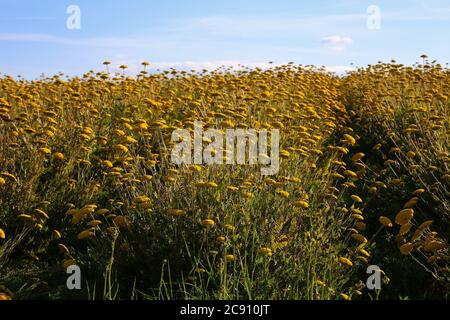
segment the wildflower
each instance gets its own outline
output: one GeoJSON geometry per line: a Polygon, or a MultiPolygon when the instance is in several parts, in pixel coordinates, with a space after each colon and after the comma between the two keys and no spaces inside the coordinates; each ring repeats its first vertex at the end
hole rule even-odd
{"type": "Polygon", "coordinates": [[[186,213],[186,211],[182,209],[171,209],[167,211],[169,212],[168,213],[173,216],[179,217],[185,215],[186,213]]]}
{"type": "Polygon", "coordinates": [[[356,203],[362,203],[363,201],[359,196],[355,195],[351,195],[351,199],[356,203]]]}
{"type": "Polygon", "coordinates": [[[359,234],[352,234],[352,237],[356,240],[362,243],[367,243],[368,241],[363,235],[359,234]]]}
{"type": "Polygon", "coordinates": [[[284,198],[288,198],[289,196],[289,192],[279,189],[275,191],[277,192],[276,193],[282,197],[284,198]]]}
{"type": "Polygon", "coordinates": [[[117,144],[113,146],[114,150],[118,151],[116,152],[126,153],[128,152],[128,148],[125,146],[121,144],[117,144]]]}
{"type": "Polygon", "coordinates": [[[309,203],[307,201],[301,200],[299,201],[297,201],[293,203],[294,206],[300,208],[305,209],[309,208],[309,203]]]}
{"type": "Polygon", "coordinates": [[[397,214],[395,218],[395,222],[400,225],[404,225],[410,222],[414,215],[414,210],[410,208],[408,209],[404,209],[397,214]]]}
{"type": "Polygon", "coordinates": [[[141,204],[149,202],[151,199],[149,197],[145,196],[140,196],[133,199],[133,201],[134,203],[141,204]]]}
{"type": "Polygon", "coordinates": [[[63,260],[63,266],[64,270],[68,270],[66,269],[73,265],[76,265],[76,261],[74,259],[70,258],[71,259],[67,259],[63,260]]]}
{"type": "Polygon", "coordinates": [[[215,224],[214,220],[210,219],[205,219],[202,221],[202,225],[205,226],[214,226],[215,224]]]}
{"type": "Polygon", "coordinates": [[[436,240],[430,240],[423,246],[423,250],[429,252],[434,251],[432,252],[445,248],[445,244],[443,242],[436,240]]]}
{"type": "Polygon", "coordinates": [[[355,154],[352,158],[352,161],[355,162],[356,162],[362,159],[365,155],[364,153],[359,153],[355,154]]]}
{"type": "Polygon", "coordinates": [[[119,228],[124,228],[129,227],[129,222],[127,217],[123,216],[116,216],[113,221],[114,225],[119,228]]]}
{"type": "Polygon", "coordinates": [[[231,262],[235,261],[236,260],[236,256],[231,254],[227,254],[225,257],[226,261],[231,262]]]}
{"type": "Polygon", "coordinates": [[[400,250],[401,254],[406,255],[410,254],[414,247],[413,244],[412,244],[408,242],[408,243],[403,244],[400,248],[400,250]]]}
{"type": "Polygon", "coordinates": [[[233,225],[229,224],[225,224],[224,227],[225,228],[230,231],[234,231],[235,229],[235,227],[233,225]]]}
{"type": "Polygon", "coordinates": [[[340,296],[343,300],[350,300],[350,299],[349,295],[345,294],[346,293],[341,293],[340,296]]]}
{"type": "Polygon", "coordinates": [[[225,242],[226,241],[226,237],[224,236],[219,236],[215,239],[219,242],[225,242]]]}
{"type": "Polygon", "coordinates": [[[405,223],[407,224],[402,225],[399,231],[399,234],[403,236],[407,234],[410,230],[412,226],[410,223],[405,223]]]}
{"type": "Polygon", "coordinates": [[[77,238],[80,240],[88,238],[94,236],[95,234],[92,230],[88,229],[89,230],[85,230],[81,232],[77,235],[77,238]]]}
{"type": "Polygon", "coordinates": [[[53,235],[55,238],[56,239],[61,239],[61,232],[55,229],[54,231],[53,229],[53,235]]]}
{"type": "Polygon", "coordinates": [[[6,235],[3,229],[0,228],[0,239],[5,239],[6,235]]]}
{"type": "Polygon", "coordinates": [[[339,257],[338,260],[340,263],[346,266],[351,267],[353,266],[353,263],[347,258],[343,257],[339,257]]]}
{"type": "Polygon", "coordinates": [[[343,173],[344,176],[351,178],[356,178],[359,176],[356,173],[350,170],[345,170],[343,173]]]}
{"type": "Polygon", "coordinates": [[[93,220],[91,221],[87,224],[87,225],[91,227],[95,227],[103,223],[99,220],[93,220]]]}
{"type": "Polygon", "coordinates": [[[110,211],[107,209],[100,209],[98,210],[93,214],[98,215],[104,215],[108,213],[110,211]]]}
{"type": "Polygon", "coordinates": [[[350,135],[348,134],[344,134],[344,137],[343,142],[344,142],[350,145],[355,145],[356,143],[356,139],[350,135]]]}
{"type": "Polygon", "coordinates": [[[4,301],[11,300],[13,299],[7,294],[3,292],[0,292],[0,301],[4,301]]]}
{"type": "Polygon", "coordinates": [[[55,152],[53,156],[55,160],[64,160],[64,154],[60,152],[55,152]]]}
{"type": "Polygon", "coordinates": [[[388,218],[384,216],[380,216],[379,218],[379,222],[384,226],[388,228],[394,227],[393,226],[393,225],[392,221],[388,218]]]}
{"type": "Polygon", "coordinates": [[[267,247],[263,247],[259,249],[259,252],[269,257],[272,256],[273,252],[271,251],[273,250],[267,247]]]}

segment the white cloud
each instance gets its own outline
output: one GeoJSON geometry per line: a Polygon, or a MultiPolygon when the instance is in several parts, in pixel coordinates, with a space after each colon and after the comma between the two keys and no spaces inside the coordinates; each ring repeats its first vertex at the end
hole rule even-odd
{"type": "Polygon", "coordinates": [[[353,44],[353,39],[350,37],[343,36],[337,35],[331,35],[333,36],[329,36],[322,39],[322,43],[329,47],[334,51],[337,52],[341,52],[345,50],[347,46],[353,44]]]}

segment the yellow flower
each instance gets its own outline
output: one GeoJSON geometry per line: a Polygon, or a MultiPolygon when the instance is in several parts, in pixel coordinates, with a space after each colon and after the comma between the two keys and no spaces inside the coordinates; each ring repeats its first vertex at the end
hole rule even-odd
{"type": "Polygon", "coordinates": [[[355,154],[352,158],[352,161],[355,162],[356,162],[362,159],[365,155],[364,153],[359,153],[355,154]]]}
{"type": "Polygon", "coordinates": [[[3,292],[0,292],[0,301],[12,300],[12,298],[7,294],[3,292]]]}
{"type": "Polygon", "coordinates": [[[348,144],[351,145],[355,145],[356,141],[356,139],[350,135],[348,134],[344,134],[344,138],[343,141],[348,144]]]}
{"type": "Polygon", "coordinates": [[[235,227],[233,225],[229,224],[225,224],[224,227],[225,228],[230,231],[234,231],[235,229],[235,227]]]}
{"type": "Polygon", "coordinates": [[[178,217],[182,216],[186,214],[186,211],[182,209],[169,209],[168,212],[170,215],[178,217]]]}
{"type": "Polygon", "coordinates": [[[38,149],[40,153],[45,154],[50,154],[51,152],[51,151],[49,148],[45,148],[43,147],[38,149]]]}
{"type": "Polygon", "coordinates": [[[393,226],[393,225],[392,221],[388,218],[384,216],[380,216],[379,218],[379,222],[384,226],[388,228],[394,227],[393,226]]]}
{"type": "Polygon", "coordinates": [[[363,201],[359,196],[355,195],[351,195],[351,199],[356,203],[362,203],[363,201]]]}
{"type": "Polygon", "coordinates": [[[214,226],[215,224],[214,220],[210,219],[205,219],[202,221],[202,225],[205,226],[214,226]]]}
{"type": "Polygon", "coordinates": [[[59,249],[61,253],[66,254],[64,255],[69,254],[69,249],[63,244],[59,243],[58,246],[59,249]]]}
{"type": "Polygon", "coordinates": [[[284,198],[288,198],[289,196],[289,192],[279,189],[275,191],[277,192],[276,193],[282,197],[284,198]]]}
{"type": "Polygon", "coordinates": [[[271,251],[273,250],[267,247],[263,247],[259,249],[259,252],[269,257],[272,256],[273,252],[271,251]]]}
{"type": "Polygon", "coordinates": [[[400,248],[400,250],[401,254],[406,255],[410,254],[414,247],[413,244],[408,242],[408,243],[403,244],[400,248]]]}
{"type": "Polygon", "coordinates": [[[395,218],[395,222],[399,225],[404,225],[410,222],[414,215],[414,210],[411,208],[407,208],[409,209],[404,209],[399,212],[396,216],[395,218]]]}
{"type": "Polygon", "coordinates": [[[318,284],[320,286],[325,287],[326,285],[327,284],[323,281],[319,279],[315,279],[317,280],[315,281],[317,285],[318,284]]]}
{"type": "Polygon", "coordinates": [[[53,234],[56,240],[57,239],[61,239],[62,236],[61,235],[60,231],[59,231],[55,229],[54,231],[53,229],[53,234]]]}
{"type": "Polygon", "coordinates": [[[225,257],[226,261],[232,262],[236,260],[236,256],[231,254],[227,254],[225,257]]]}
{"type": "Polygon", "coordinates": [[[368,241],[363,235],[359,234],[352,234],[352,237],[356,240],[362,243],[367,243],[368,241]]]}
{"type": "Polygon", "coordinates": [[[71,258],[63,260],[63,264],[64,270],[67,270],[67,268],[73,265],[76,265],[76,261],[74,259],[71,258]]]}
{"type": "Polygon", "coordinates": [[[224,236],[218,236],[216,240],[219,242],[225,242],[226,241],[226,237],[224,236]]]}
{"type": "Polygon", "coordinates": [[[64,154],[60,152],[55,152],[53,156],[55,160],[64,160],[64,154]]]}
{"type": "Polygon", "coordinates": [[[424,251],[430,252],[433,251],[433,252],[441,249],[445,248],[445,244],[443,242],[436,240],[429,240],[423,247],[424,251]]]}
{"type": "Polygon", "coordinates": [[[418,189],[414,191],[413,194],[414,196],[418,196],[422,195],[425,191],[425,189],[418,189]]]}
{"type": "Polygon", "coordinates": [[[356,178],[359,176],[356,173],[350,170],[345,170],[343,173],[344,176],[351,178],[356,178]]]}
{"type": "Polygon", "coordinates": [[[94,236],[95,234],[92,230],[88,229],[89,230],[85,230],[81,232],[77,235],[77,238],[80,240],[94,236]]]}
{"type": "Polygon", "coordinates": [[[0,228],[0,239],[5,239],[6,237],[6,235],[3,229],[0,228]]]}
{"type": "Polygon", "coordinates": [[[127,147],[121,144],[117,144],[113,146],[114,150],[118,151],[116,152],[127,153],[129,151],[127,147]]]}
{"type": "Polygon", "coordinates": [[[103,166],[107,167],[108,168],[112,168],[113,166],[112,162],[108,160],[103,160],[102,162],[103,166]]]}
{"type": "Polygon", "coordinates": [[[350,300],[350,299],[349,295],[345,294],[346,293],[341,293],[340,296],[343,300],[350,300]]]}
{"type": "Polygon", "coordinates": [[[129,227],[129,222],[127,217],[123,216],[116,216],[113,221],[113,222],[116,227],[123,228],[129,227]]]}
{"type": "Polygon", "coordinates": [[[99,220],[93,220],[91,221],[87,224],[87,225],[91,227],[95,227],[103,223],[99,220]]]}
{"type": "Polygon", "coordinates": [[[145,196],[141,196],[134,198],[133,201],[134,202],[138,204],[141,204],[149,202],[151,199],[149,197],[145,196]]]}
{"type": "Polygon", "coordinates": [[[305,209],[309,208],[309,203],[307,201],[301,200],[299,201],[297,201],[293,203],[294,206],[300,208],[305,209]]]}
{"type": "Polygon", "coordinates": [[[100,209],[95,212],[96,215],[104,215],[110,211],[107,209],[102,208],[104,209],[100,209]]]}
{"type": "Polygon", "coordinates": [[[340,263],[346,266],[351,267],[353,266],[353,263],[347,258],[343,257],[339,257],[338,260],[340,263]]]}
{"type": "Polygon", "coordinates": [[[405,223],[407,224],[402,225],[399,231],[399,235],[402,235],[403,236],[407,234],[410,230],[412,226],[410,223],[405,223]]]}

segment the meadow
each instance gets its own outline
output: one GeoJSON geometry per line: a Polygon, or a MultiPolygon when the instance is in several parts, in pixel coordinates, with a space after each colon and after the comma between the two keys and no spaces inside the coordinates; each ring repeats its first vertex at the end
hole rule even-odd
{"type": "Polygon", "coordinates": [[[376,64],[339,76],[318,68],[289,64],[269,69],[166,71],[155,74],[146,73],[147,63],[143,63],[143,70],[137,77],[128,77],[124,65],[122,73],[90,72],[81,77],[54,76],[31,81],[4,76],[0,80],[0,299],[142,299],[146,300],[165,299],[324,299],[448,299],[450,291],[449,241],[450,195],[450,116],[450,70],[425,60],[409,68],[395,62],[376,64]],[[280,131],[280,168],[275,176],[261,176],[260,165],[176,165],[171,161],[172,131],[183,128],[193,132],[194,121],[202,121],[204,127],[222,130],[233,128],[276,129],[280,131]],[[70,290],[66,287],[67,267],[79,265],[82,276],[82,290],[70,290]],[[371,290],[366,285],[369,265],[381,267],[381,289],[371,290]]]}

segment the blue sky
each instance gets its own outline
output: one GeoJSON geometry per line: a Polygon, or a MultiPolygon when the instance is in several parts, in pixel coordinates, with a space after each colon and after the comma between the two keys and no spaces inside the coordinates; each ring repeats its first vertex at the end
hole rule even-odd
{"type": "Polygon", "coordinates": [[[109,60],[113,62],[113,69],[124,63],[130,67],[127,73],[132,74],[140,69],[139,62],[150,61],[153,69],[175,67],[181,69],[213,68],[219,65],[231,65],[266,66],[269,61],[280,64],[292,61],[299,64],[323,65],[332,70],[340,71],[349,68],[351,64],[358,66],[394,59],[401,63],[412,64],[420,60],[419,56],[424,53],[444,64],[450,61],[450,0],[325,0],[317,1],[295,0],[124,0],[39,0],[0,0],[0,73],[16,76],[21,75],[31,79],[43,73],[50,76],[60,71],[70,75],[79,75],[90,70],[103,70],[102,61],[109,60]],[[66,11],[69,5],[77,5],[81,11],[81,29],[69,30],[65,24],[70,15],[66,11]],[[367,28],[367,20],[377,16],[369,16],[368,7],[375,5],[380,9],[380,29],[367,28]]]}

